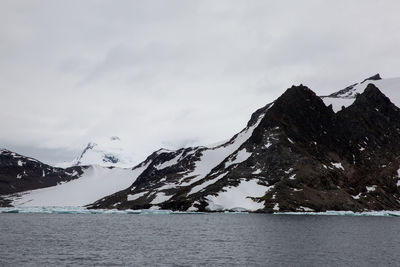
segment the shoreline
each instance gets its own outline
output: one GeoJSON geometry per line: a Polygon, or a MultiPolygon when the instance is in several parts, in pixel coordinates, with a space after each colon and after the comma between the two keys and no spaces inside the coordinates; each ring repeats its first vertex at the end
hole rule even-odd
{"type": "Polygon", "coordinates": [[[400,211],[385,210],[377,211],[366,211],[362,212],[346,211],[336,211],[314,212],[281,212],[267,213],[244,211],[231,211],[207,212],[185,211],[159,210],[146,209],[136,210],[129,209],[125,210],[109,209],[88,209],[84,207],[0,207],[0,214],[5,214],[9,213],[18,214],[125,214],[148,215],[196,215],[219,214],[256,214],[279,215],[293,215],[300,216],[298,215],[315,216],[364,216],[387,217],[400,217],[400,211]]]}

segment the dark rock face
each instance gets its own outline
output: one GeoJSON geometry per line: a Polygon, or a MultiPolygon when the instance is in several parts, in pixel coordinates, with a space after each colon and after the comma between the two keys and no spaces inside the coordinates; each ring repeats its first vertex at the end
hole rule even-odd
{"type": "Polygon", "coordinates": [[[210,196],[217,196],[231,187],[237,186],[243,181],[253,180],[268,189],[263,196],[251,197],[252,201],[262,204],[261,212],[285,211],[368,210],[400,210],[400,194],[398,186],[400,163],[400,110],[371,83],[364,92],[358,96],[352,105],[336,113],[308,88],[301,85],[290,88],[274,102],[256,111],[245,129],[225,144],[212,148],[201,147],[180,149],[176,151],[158,150],[135,168],[146,167],[131,187],[98,201],[89,207],[94,208],[144,209],[156,206],[161,209],[210,211],[210,196]],[[202,164],[208,161],[212,162],[205,169],[202,164]]]}
{"type": "MultiPolygon", "coordinates": [[[[0,195],[10,194],[25,191],[57,185],[58,183],[67,181],[78,178],[83,172],[83,167],[74,167],[65,169],[57,168],[44,164],[34,159],[20,155],[4,149],[0,151],[0,195]]],[[[7,206],[8,201],[0,198],[0,206],[7,206]]]]}

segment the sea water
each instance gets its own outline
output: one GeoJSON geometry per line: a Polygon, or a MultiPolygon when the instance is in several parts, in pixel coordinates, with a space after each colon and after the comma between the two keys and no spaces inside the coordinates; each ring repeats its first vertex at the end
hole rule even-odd
{"type": "Polygon", "coordinates": [[[120,213],[116,211],[90,211],[69,208],[49,209],[37,208],[36,212],[16,209],[8,209],[9,213],[0,213],[0,266],[185,266],[394,266],[399,265],[400,237],[400,218],[388,216],[337,216],[250,214],[240,213],[236,214],[212,213],[195,214],[158,211],[135,211],[120,213]]]}

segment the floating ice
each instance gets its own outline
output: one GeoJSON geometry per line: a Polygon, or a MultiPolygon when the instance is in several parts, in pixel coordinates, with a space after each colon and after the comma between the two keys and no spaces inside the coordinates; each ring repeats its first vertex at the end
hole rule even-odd
{"type": "MultiPolygon", "coordinates": [[[[133,210],[129,209],[125,210],[109,209],[87,209],[83,207],[11,207],[9,208],[0,208],[0,213],[34,214],[34,213],[39,214],[125,214],[148,215],[160,215],[199,214],[206,214],[208,213],[202,212],[181,211],[161,210],[133,210]]],[[[400,217],[400,211],[392,211],[385,210],[381,211],[367,211],[363,212],[341,211],[312,212],[276,212],[273,214],[280,215],[317,215],[340,216],[383,216],[400,217]]],[[[235,212],[226,211],[223,213],[233,214],[242,213],[240,214],[247,213],[239,210],[235,212]]]]}
{"type": "Polygon", "coordinates": [[[363,212],[343,211],[336,211],[316,212],[276,212],[273,214],[288,215],[316,215],[337,216],[387,216],[400,217],[400,211],[381,210],[383,211],[367,211],[363,212]]]}
{"type": "Polygon", "coordinates": [[[200,212],[186,212],[166,210],[149,210],[145,209],[141,210],[134,210],[128,209],[124,210],[110,209],[88,209],[84,207],[11,207],[9,208],[0,208],[0,213],[13,213],[30,214],[34,213],[45,214],[140,214],[145,215],[160,214],[203,214],[200,212]]]}

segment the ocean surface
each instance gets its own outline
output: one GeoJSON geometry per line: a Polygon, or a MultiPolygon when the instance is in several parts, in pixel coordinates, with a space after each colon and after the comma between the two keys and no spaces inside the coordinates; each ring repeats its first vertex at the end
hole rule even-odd
{"type": "Polygon", "coordinates": [[[400,266],[400,217],[395,217],[292,215],[253,214],[42,214],[0,213],[0,266],[192,266],[400,266]]]}

